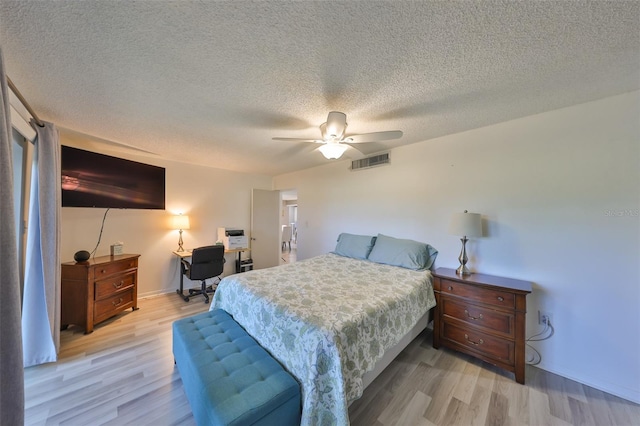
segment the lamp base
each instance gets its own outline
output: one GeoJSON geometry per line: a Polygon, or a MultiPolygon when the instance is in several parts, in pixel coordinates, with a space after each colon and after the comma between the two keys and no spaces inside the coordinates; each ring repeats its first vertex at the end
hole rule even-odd
{"type": "Polygon", "coordinates": [[[456,270],[456,274],[461,275],[470,275],[472,274],[470,270],[465,266],[467,265],[460,265],[456,270]]]}
{"type": "Polygon", "coordinates": [[[471,272],[466,266],[468,259],[466,252],[466,244],[468,240],[466,236],[460,239],[462,244],[461,252],[458,259],[461,265],[455,270],[458,275],[470,275],[471,272]]]}
{"type": "Polygon", "coordinates": [[[179,239],[177,252],[183,252],[184,250],[183,245],[182,232],[183,232],[180,228],[179,233],[179,239]]]}

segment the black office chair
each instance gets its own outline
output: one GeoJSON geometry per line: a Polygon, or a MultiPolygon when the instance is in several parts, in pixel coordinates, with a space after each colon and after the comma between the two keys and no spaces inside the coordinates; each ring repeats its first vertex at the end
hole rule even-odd
{"type": "Polygon", "coordinates": [[[189,296],[183,296],[185,301],[189,301],[189,297],[202,294],[205,298],[205,303],[209,303],[209,297],[207,292],[214,292],[213,284],[207,288],[206,279],[217,277],[220,281],[219,277],[223,272],[225,260],[224,255],[224,245],[212,245],[193,249],[191,259],[191,263],[181,258],[181,269],[183,274],[191,280],[201,280],[201,289],[189,289],[189,296]]]}

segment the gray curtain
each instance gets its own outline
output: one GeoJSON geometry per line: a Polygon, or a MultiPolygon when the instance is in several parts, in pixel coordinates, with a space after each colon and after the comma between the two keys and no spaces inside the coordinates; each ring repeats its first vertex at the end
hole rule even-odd
{"type": "Polygon", "coordinates": [[[0,361],[0,425],[24,425],[24,378],[21,335],[20,288],[14,208],[11,124],[9,105],[9,94],[2,51],[0,50],[0,198],[0,361]]]}
{"type": "Polygon", "coordinates": [[[32,172],[30,206],[28,219],[22,321],[22,339],[24,363],[25,367],[56,361],[59,349],[60,327],[60,287],[61,269],[59,256],[60,246],[61,176],[60,155],[60,147],[58,131],[53,124],[45,122],[43,128],[32,123],[36,129],[35,152],[32,172]]]}

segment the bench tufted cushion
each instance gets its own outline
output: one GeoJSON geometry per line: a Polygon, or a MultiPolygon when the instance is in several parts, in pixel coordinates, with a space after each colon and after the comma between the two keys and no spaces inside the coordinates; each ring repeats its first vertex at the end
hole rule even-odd
{"type": "Polygon", "coordinates": [[[274,359],[224,310],[218,309],[173,322],[173,352],[196,422],[200,425],[299,425],[301,409],[299,383],[274,359]]]}

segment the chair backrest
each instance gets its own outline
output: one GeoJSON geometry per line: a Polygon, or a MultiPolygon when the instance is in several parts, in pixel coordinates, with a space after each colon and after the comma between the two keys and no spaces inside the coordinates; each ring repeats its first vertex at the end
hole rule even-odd
{"type": "Polygon", "coordinates": [[[221,275],[224,269],[224,245],[213,245],[193,249],[192,254],[192,260],[189,274],[189,278],[193,280],[203,280],[221,275]]]}
{"type": "Polygon", "coordinates": [[[283,225],[282,228],[282,240],[283,242],[287,242],[291,241],[292,235],[292,230],[291,226],[285,225],[283,225]]]}

